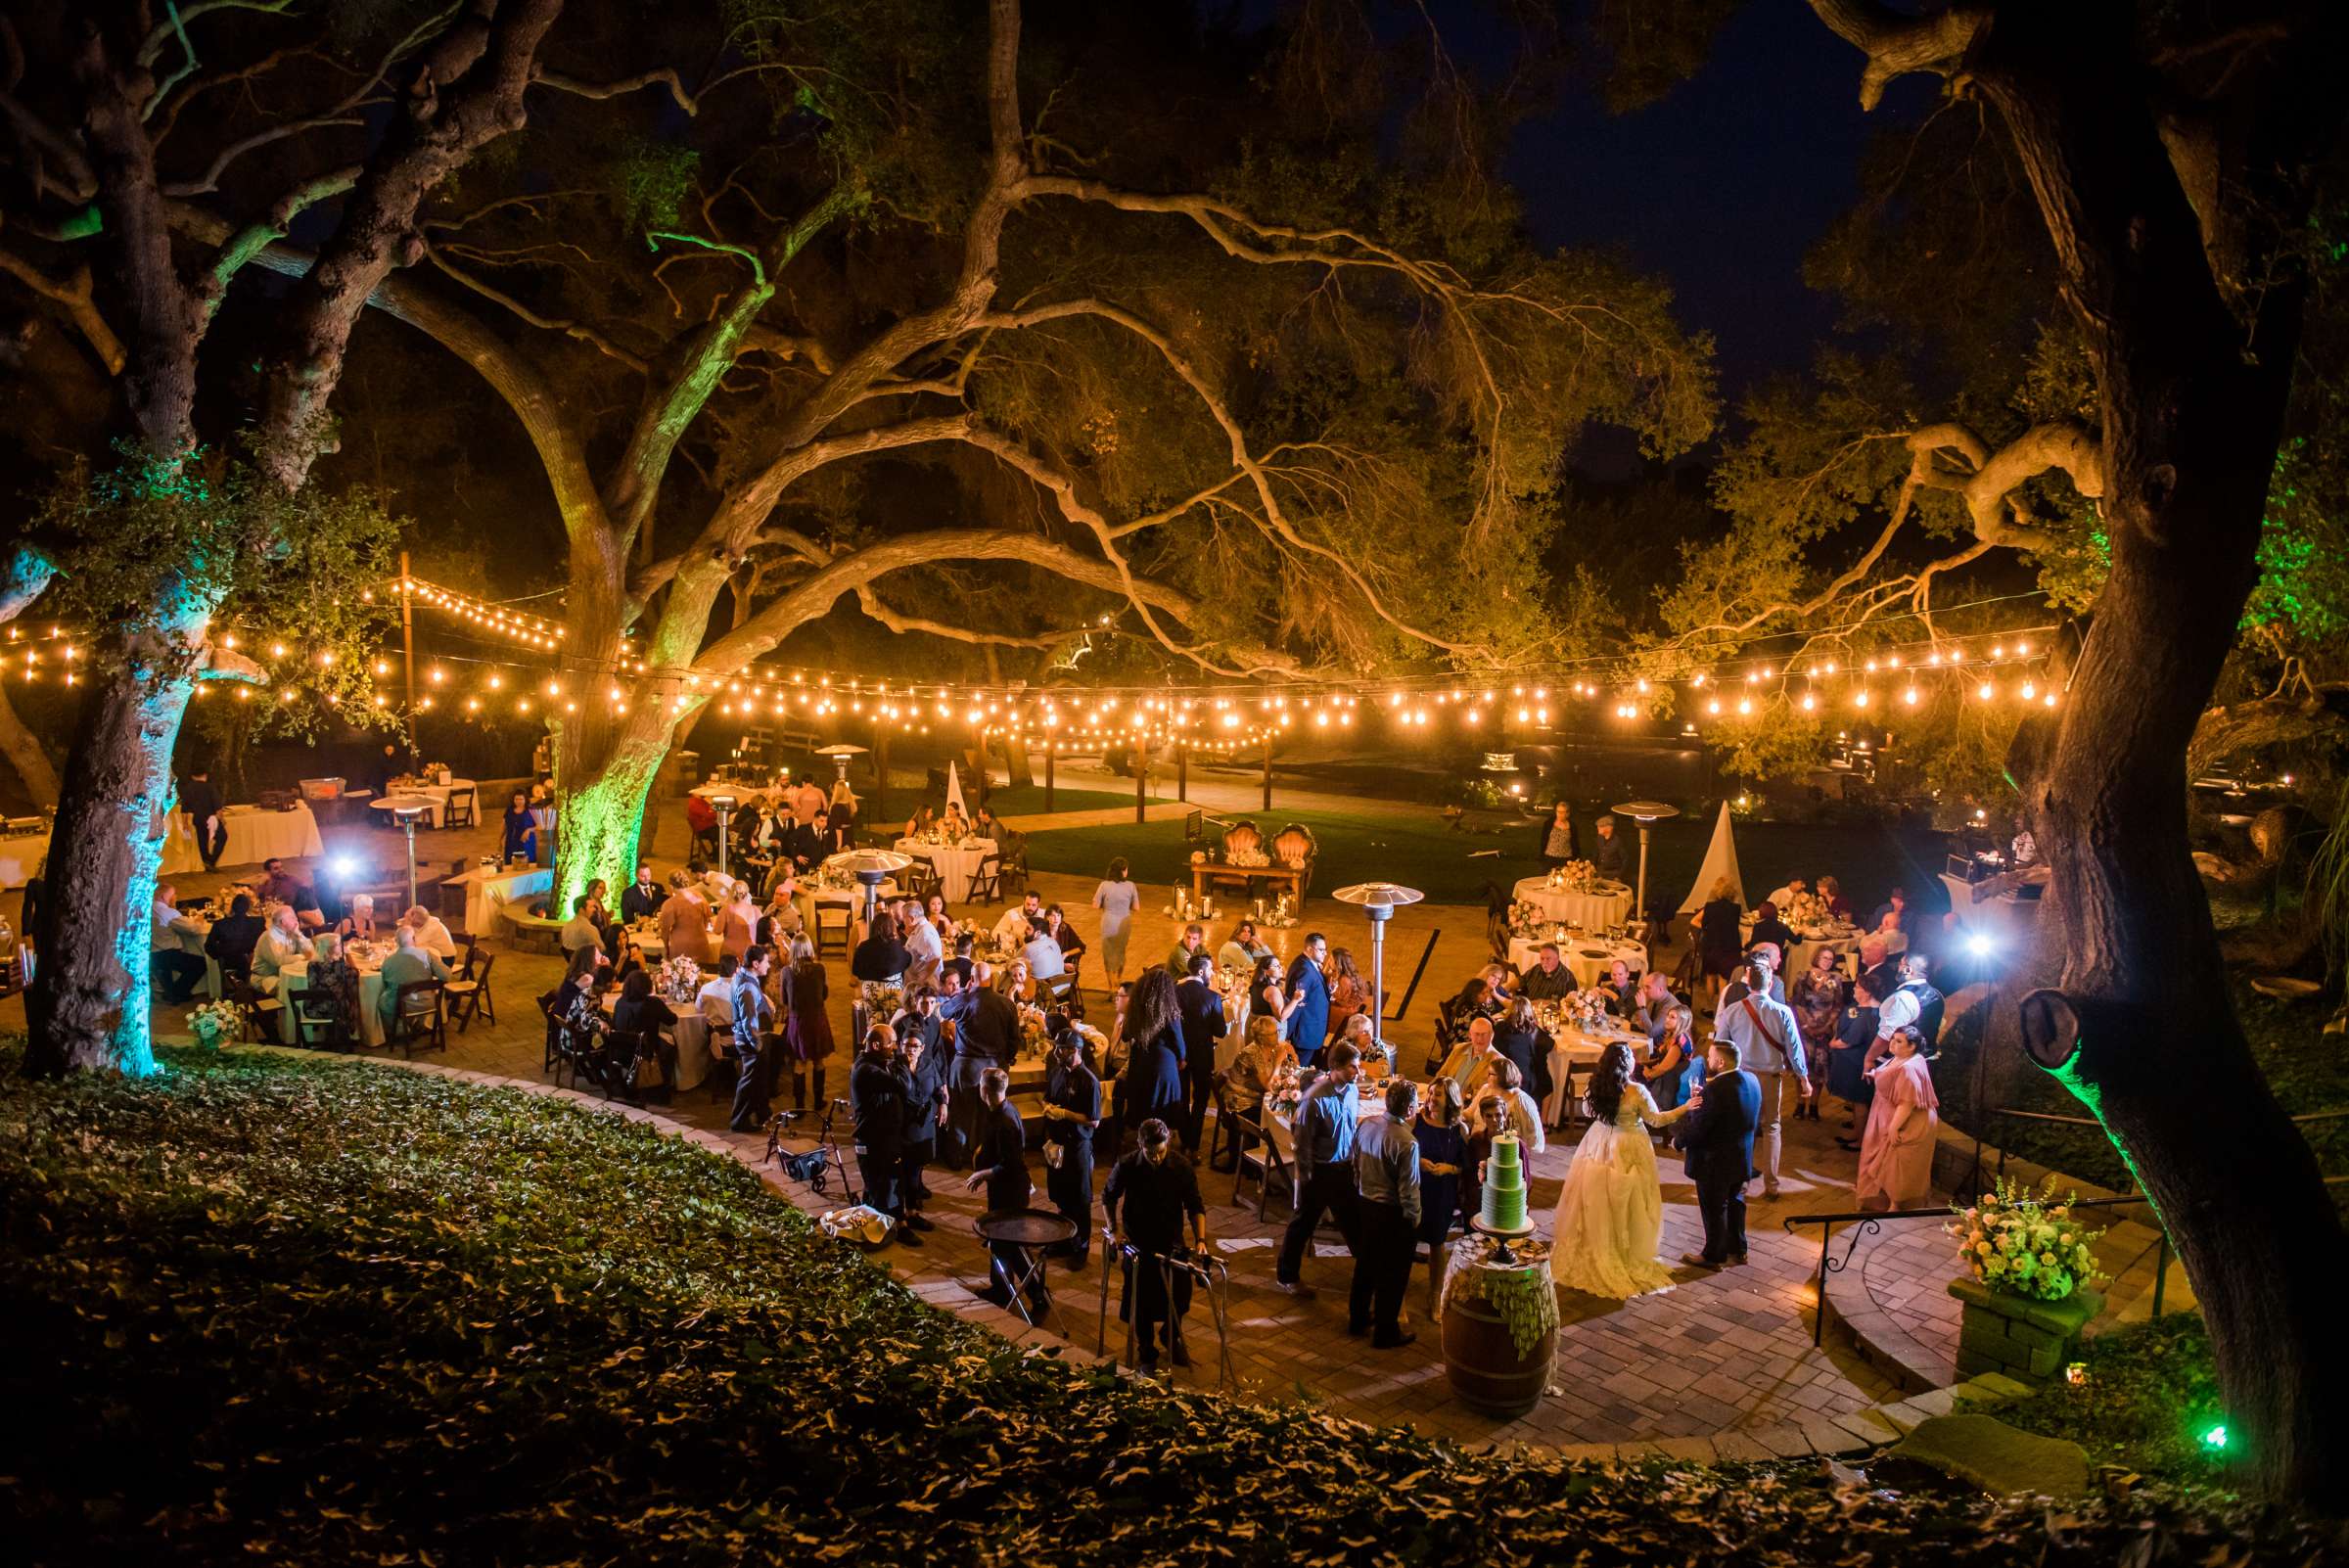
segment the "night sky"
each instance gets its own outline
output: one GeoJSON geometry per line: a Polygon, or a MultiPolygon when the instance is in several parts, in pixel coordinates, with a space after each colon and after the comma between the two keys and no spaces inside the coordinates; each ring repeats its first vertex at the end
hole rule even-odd
{"type": "Polygon", "coordinates": [[[1897,84],[1872,115],[1858,108],[1861,56],[1797,4],[1747,3],[1725,25],[1703,69],[1645,110],[1610,115],[1595,91],[1577,90],[1556,113],[1524,125],[1503,171],[1526,199],[1529,225],[1543,246],[1594,245],[1622,247],[1638,266],[1672,280],[1682,325],[1716,334],[1724,396],[1732,403],[1760,376],[1804,367],[1835,322],[1833,301],[1805,288],[1800,275],[1804,253],[1855,197],[1858,162],[1871,134],[1917,121],[1933,103],[1938,84],[1916,77],[1897,84]]]}

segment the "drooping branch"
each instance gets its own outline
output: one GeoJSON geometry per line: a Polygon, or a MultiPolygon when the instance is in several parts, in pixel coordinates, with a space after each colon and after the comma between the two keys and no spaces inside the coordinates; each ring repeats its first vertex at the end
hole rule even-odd
{"type": "Polygon", "coordinates": [[[87,265],[77,264],[65,279],[55,279],[16,253],[0,247],[0,269],[62,308],[110,375],[119,375],[126,361],[123,346],[95,303],[93,275],[87,265]]]}
{"type": "Polygon", "coordinates": [[[1985,6],[1959,4],[1938,13],[1916,16],[1899,12],[1874,0],[1811,0],[1812,9],[1830,29],[1862,51],[1865,58],[1860,94],[1862,108],[1871,112],[1880,102],[1887,84],[1901,75],[1919,72],[1955,75],[1978,32],[1991,21],[1991,11],[1985,6]]]}

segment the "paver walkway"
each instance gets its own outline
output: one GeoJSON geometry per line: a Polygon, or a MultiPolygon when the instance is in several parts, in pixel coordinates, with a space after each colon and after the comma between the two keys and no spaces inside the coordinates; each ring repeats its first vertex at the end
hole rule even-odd
{"type": "MultiPolygon", "coordinates": [[[[1307,1271],[1321,1296],[1298,1302],[1272,1289],[1272,1264],[1285,1215],[1278,1202],[1260,1223],[1252,1201],[1234,1206],[1230,1176],[1205,1173],[1212,1242],[1231,1271],[1231,1348],[1242,1391],[1269,1400],[1303,1396],[1348,1416],[1405,1422],[1432,1434],[1571,1446],[1647,1441],[1691,1443],[1718,1433],[1783,1432],[1799,1421],[1845,1417],[1898,1395],[1892,1379],[1835,1341],[1815,1349],[1809,1317],[1815,1246],[1779,1228],[1789,1213],[1849,1208],[1852,1156],[1832,1146],[1833,1124],[1788,1123],[1786,1196],[1751,1207],[1751,1266],[1711,1275],[1687,1271],[1673,1291],[1623,1305],[1562,1292],[1560,1349],[1552,1391],[1530,1417],[1504,1424],[1471,1414],[1451,1401],[1432,1324],[1406,1349],[1377,1354],[1343,1333],[1348,1262],[1332,1234],[1307,1271]]],[[[1482,911],[1424,904],[1399,911],[1391,929],[1390,974],[1405,974],[1437,933],[1421,992],[1392,1033],[1414,1067],[1429,1037],[1435,997],[1451,993],[1487,957],[1482,911]]],[[[541,1079],[542,1026],[531,1000],[557,983],[555,959],[506,951],[494,974],[498,1018],[452,1038],[448,1065],[526,1080],[541,1079]]],[[[939,1230],[920,1253],[893,1246],[878,1256],[936,1305],[999,1322],[970,1295],[986,1267],[968,1226],[980,1204],[945,1176],[933,1176],[939,1230]]],[[[1676,1158],[1662,1161],[1666,1259],[1697,1246],[1702,1231],[1676,1158]]],[[[1062,1331],[1090,1347],[1098,1330],[1098,1275],[1055,1272],[1062,1331]]],[[[1313,899],[1305,926],[1267,935],[1285,950],[1312,929],[1327,930],[1335,944],[1365,946],[1359,911],[1313,899]]],[[[667,1112],[756,1161],[764,1138],[723,1133],[724,1107],[697,1090],[667,1112]]],[[[1095,930],[1091,880],[1044,875],[1036,882],[1089,937],[1095,930]]],[[[443,864],[486,849],[493,829],[419,834],[419,858],[443,864]]],[[[1555,1146],[1530,1161],[1535,1213],[1548,1214],[1572,1147],[1555,1146]]],[[[1134,962],[1153,961],[1173,945],[1175,923],[1146,906],[1133,936],[1134,962]]],[[[393,864],[401,853],[392,836],[355,828],[336,830],[332,849],[393,864]]],[[[1196,1366],[1176,1379],[1206,1387],[1217,1377],[1212,1331],[1201,1307],[1191,1321],[1196,1366]]],[[[684,851],[682,820],[664,821],[651,854],[664,868],[684,851]]],[[[836,1035],[848,1039],[846,964],[835,959],[836,1035]]],[[[1948,1265],[1920,1254],[1914,1267],[1937,1293],[1948,1265]]],[[[0,999],[0,1028],[23,1028],[22,998],[0,999]]],[[[850,1057],[835,1057],[828,1089],[845,1094],[850,1057]]],[[[1425,1276],[1414,1278],[1413,1316],[1424,1317],[1425,1276]]],[[[1732,1439],[1713,1439],[1717,1452],[1753,1457],[1732,1439]]],[[[159,1014],[158,1031],[178,1033],[182,1020],[159,1014]]],[[[209,891],[207,878],[180,878],[187,892],[209,891]]]]}

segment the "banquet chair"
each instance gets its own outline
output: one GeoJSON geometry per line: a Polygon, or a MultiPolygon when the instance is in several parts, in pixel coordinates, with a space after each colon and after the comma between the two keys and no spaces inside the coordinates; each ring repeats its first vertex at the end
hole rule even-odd
{"type": "Polygon", "coordinates": [[[917,856],[909,865],[896,874],[895,878],[901,891],[900,896],[925,900],[931,893],[943,890],[942,880],[934,865],[927,860],[917,856]]]}
{"type": "Polygon", "coordinates": [[[279,1018],[285,1004],[277,997],[264,994],[255,987],[248,969],[232,969],[224,965],[222,971],[223,992],[227,998],[241,1007],[247,1023],[246,1042],[277,1043],[281,1040],[279,1018]]]}
{"type": "Polygon", "coordinates": [[[443,981],[427,979],[403,984],[398,989],[393,1012],[387,1024],[385,1045],[401,1049],[403,1056],[412,1057],[418,1048],[445,1050],[447,1045],[442,998],[443,981]]]}
{"type": "Polygon", "coordinates": [[[444,984],[448,1021],[455,1024],[459,1033],[464,1033],[477,1014],[485,1017],[493,1027],[496,1021],[489,986],[489,980],[496,954],[481,954],[476,944],[469,947],[465,963],[459,975],[444,984]]]}
{"type": "Polygon", "coordinates": [[[1205,1157],[1206,1168],[1219,1171],[1225,1169],[1221,1162],[1221,1153],[1227,1145],[1231,1151],[1232,1169],[1236,1176],[1243,1140],[1239,1119],[1229,1105],[1227,1085],[1220,1075],[1213,1083],[1212,1095],[1216,1115],[1214,1129],[1205,1157]]]}
{"type": "Polygon", "coordinates": [[[1083,1004],[1076,971],[1073,966],[1059,975],[1039,980],[1037,986],[1049,1008],[1061,1010],[1073,1019],[1082,1019],[1083,1015],[1083,1004]]]}
{"type": "Polygon", "coordinates": [[[341,1036],[340,1021],[331,1016],[310,1013],[302,1004],[310,992],[306,990],[295,994],[292,1005],[297,1046],[320,1049],[347,1049],[347,1043],[341,1036]]]}
{"type": "Polygon", "coordinates": [[[452,788],[444,804],[441,815],[442,828],[478,826],[478,787],[468,786],[463,788],[452,788]]]}
{"type": "Polygon", "coordinates": [[[972,875],[966,897],[966,903],[986,902],[991,904],[1002,902],[1002,861],[999,853],[984,857],[972,875]]]}
{"type": "Polygon", "coordinates": [[[1235,1161],[1235,1177],[1232,1202],[1236,1207],[1241,1201],[1241,1188],[1253,1169],[1259,1184],[1256,1212],[1259,1222],[1266,1220],[1269,1196],[1277,1179],[1285,1192],[1291,1190],[1288,1163],[1256,1121],[1235,1115],[1232,1119],[1240,1146],[1235,1161]]]}
{"type": "Polygon", "coordinates": [[[819,903],[815,905],[814,938],[817,954],[822,956],[837,948],[843,952],[851,950],[853,915],[852,908],[846,905],[819,903]]]}

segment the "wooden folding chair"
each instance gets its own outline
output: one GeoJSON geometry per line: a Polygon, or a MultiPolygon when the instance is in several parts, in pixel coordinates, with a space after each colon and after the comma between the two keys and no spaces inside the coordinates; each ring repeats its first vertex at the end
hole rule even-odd
{"type": "Polygon", "coordinates": [[[459,1033],[463,1034],[478,1013],[485,1017],[493,1027],[496,1021],[489,986],[489,979],[497,954],[480,954],[478,944],[469,949],[465,966],[460,975],[444,984],[448,1020],[456,1024],[459,1033]]]}
{"type": "Polygon", "coordinates": [[[1290,1189],[1289,1162],[1282,1157],[1259,1122],[1235,1115],[1232,1119],[1241,1141],[1235,1164],[1235,1177],[1232,1201],[1236,1207],[1241,1201],[1241,1188],[1253,1169],[1259,1183],[1259,1193],[1256,1205],[1257,1218],[1261,1222],[1267,1218],[1269,1195],[1275,1180],[1280,1181],[1285,1191],[1290,1189]]]}
{"type": "Polygon", "coordinates": [[[445,1051],[447,1046],[442,992],[444,982],[429,978],[400,985],[395,995],[394,1008],[387,1024],[385,1045],[401,1049],[403,1056],[412,1057],[418,1048],[445,1051]]]}

